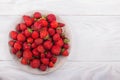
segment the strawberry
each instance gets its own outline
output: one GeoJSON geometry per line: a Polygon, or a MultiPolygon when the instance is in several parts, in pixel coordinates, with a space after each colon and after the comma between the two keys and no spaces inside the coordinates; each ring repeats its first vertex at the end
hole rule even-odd
{"type": "Polygon", "coordinates": [[[33,39],[35,39],[39,37],[39,35],[37,31],[33,31],[32,35],[31,35],[33,39]]]}
{"type": "Polygon", "coordinates": [[[54,41],[58,41],[60,39],[60,35],[57,33],[53,35],[53,39],[54,41]]]}
{"type": "Polygon", "coordinates": [[[54,63],[53,62],[49,62],[49,65],[47,65],[51,68],[54,67],[54,63]]]}
{"type": "Polygon", "coordinates": [[[68,44],[64,44],[63,46],[66,50],[67,48],[68,50],[69,46],[68,44]]]}
{"type": "Polygon", "coordinates": [[[44,19],[40,19],[39,22],[40,23],[42,27],[47,27],[48,26],[48,22],[44,19]]]}
{"type": "Polygon", "coordinates": [[[61,36],[62,39],[65,39],[66,38],[64,33],[62,33],[61,36]]]}
{"type": "Polygon", "coordinates": [[[23,18],[24,21],[27,26],[31,26],[33,22],[33,20],[30,16],[24,15],[23,18]]]}
{"type": "Polygon", "coordinates": [[[49,59],[47,58],[41,58],[41,62],[46,65],[50,64],[49,63],[49,59]]]}
{"type": "Polygon", "coordinates": [[[57,28],[58,27],[58,23],[55,21],[54,21],[50,23],[50,27],[53,28],[57,28]]]}
{"type": "Polygon", "coordinates": [[[51,36],[55,34],[55,30],[53,28],[49,28],[48,31],[51,36]]]}
{"type": "Polygon", "coordinates": [[[68,50],[64,50],[62,53],[63,56],[68,56],[69,55],[68,50]]]}
{"type": "Polygon", "coordinates": [[[57,24],[61,27],[64,27],[66,25],[63,23],[59,23],[57,24]]]}
{"type": "Polygon", "coordinates": [[[49,52],[47,52],[46,57],[50,59],[52,56],[53,55],[49,52]]]}
{"type": "Polygon", "coordinates": [[[32,59],[32,52],[28,49],[27,49],[23,51],[23,56],[24,58],[29,60],[32,59]]]}
{"type": "Polygon", "coordinates": [[[38,39],[34,39],[36,40],[34,41],[36,45],[42,44],[43,43],[43,39],[39,38],[36,38],[38,39]]]}
{"type": "Polygon", "coordinates": [[[36,48],[37,46],[35,42],[33,42],[31,46],[32,48],[36,48]]]}
{"type": "Polygon", "coordinates": [[[47,30],[44,30],[40,31],[40,38],[43,38],[41,39],[48,37],[48,34],[47,30]]]}
{"type": "Polygon", "coordinates": [[[56,43],[56,45],[60,46],[61,47],[62,47],[64,43],[62,39],[59,39],[56,43]]]}
{"type": "Polygon", "coordinates": [[[49,22],[56,21],[56,18],[54,14],[49,14],[48,16],[47,14],[47,19],[49,22]]]}
{"type": "Polygon", "coordinates": [[[27,27],[25,24],[26,23],[21,23],[20,26],[20,30],[24,31],[27,27]]]}
{"type": "Polygon", "coordinates": [[[15,42],[14,40],[11,40],[7,43],[12,47],[13,47],[15,42]]]}
{"type": "Polygon", "coordinates": [[[41,53],[40,56],[41,58],[45,58],[45,54],[43,53],[41,53]]]}
{"type": "Polygon", "coordinates": [[[54,56],[49,60],[51,61],[55,64],[57,61],[57,57],[54,57],[54,56]]]}
{"type": "Polygon", "coordinates": [[[40,65],[40,60],[38,59],[34,59],[30,62],[30,66],[33,68],[38,68],[40,65]]]}
{"type": "Polygon", "coordinates": [[[12,47],[10,51],[11,53],[16,54],[17,52],[17,50],[16,49],[12,47]]]}
{"type": "Polygon", "coordinates": [[[39,51],[38,53],[37,48],[34,48],[32,51],[33,55],[35,56],[39,56],[39,51]]]}
{"type": "Polygon", "coordinates": [[[40,44],[37,48],[37,50],[41,53],[43,53],[45,50],[43,46],[41,45],[40,44]]]}
{"type": "Polygon", "coordinates": [[[43,64],[40,65],[40,70],[42,71],[46,71],[47,70],[47,66],[43,64]]]}
{"type": "Polygon", "coordinates": [[[24,51],[26,49],[31,49],[31,45],[26,42],[24,42],[23,47],[24,51]]]}
{"type": "Polygon", "coordinates": [[[17,40],[19,41],[23,41],[21,42],[25,41],[25,36],[24,35],[20,33],[20,34],[17,35],[17,40]]]}
{"type": "Polygon", "coordinates": [[[34,18],[38,18],[36,19],[41,18],[41,13],[40,12],[36,12],[33,14],[34,18]]]}
{"type": "Polygon", "coordinates": [[[31,35],[32,31],[33,30],[27,29],[26,29],[24,33],[25,36],[28,37],[31,35]]]}
{"type": "Polygon", "coordinates": [[[18,33],[15,31],[11,31],[10,33],[10,37],[15,40],[17,39],[17,37],[18,33]]]}
{"type": "Polygon", "coordinates": [[[20,32],[21,30],[20,29],[20,25],[19,23],[16,27],[16,31],[20,32]]]}
{"type": "Polygon", "coordinates": [[[19,43],[20,45],[24,44],[20,41],[16,41],[16,43],[19,43]]]}
{"type": "Polygon", "coordinates": [[[22,57],[22,52],[20,51],[19,50],[16,54],[17,57],[20,58],[22,57]]]}
{"type": "Polygon", "coordinates": [[[57,29],[56,27],[56,31],[58,34],[62,34],[62,28],[58,27],[57,29]]]}
{"type": "Polygon", "coordinates": [[[28,39],[27,37],[27,42],[30,43],[34,42],[33,41],[33,40],[30,36],[28,39]]]}
{"type": "Polygon", "coordinates": [[[21,61],[22,64],[27,65],[28,64],[28,60],[24,58],[22,58],[21,61]]]}
{"type": "Polygon", "coordinates": [[[59,55],[61,50],[61,47],[60,47],[56,45],[54,45],[51,50],[52,54],[57,55],[59,55]]]}
{"type": "Polygon", "coordinates": [[[20,43],[16,42],[14,43],[14,47],[17,51],[21,49],[22,47],[20,43]]]}
{"type": "Polygon", "coordinates": [[[53,45],[52,42],[53,41],[48,40],[46,41],[45,41],[43,45],[44,45],[45,49],[49,49],[47,50],[51,49],[52,45],[53,45]]]}
{"type": "Polygon", "coordinates": [[[34,30],[40,30],[42,26],[41,27],[40,21],[39,23],[38,21],[33,24],[35,25],[30,27],[34,30]]]}

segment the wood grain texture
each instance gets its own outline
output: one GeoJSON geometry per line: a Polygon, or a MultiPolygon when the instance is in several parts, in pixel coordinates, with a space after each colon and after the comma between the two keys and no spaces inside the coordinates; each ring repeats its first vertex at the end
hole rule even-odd
{"type": "Polygon", "coordinates": [[[23,14],[23,12],[27,12],[29,11],[38,9],[39,10],[50,10],[59,14],[60,15],[120,15],[120,1],[118,0],[91,0],[93,1],[89,0],[34,0],[36,1],[32,0],[13,0],[7,1],[9,0],[3,0],[5,1],[0,1],[1,5],[0,3],[0,11],[1,9],[0,15],[16,15],[23,14]]]}
{"type": "Polygon", "coordinates": [[[120,69],[119,69],[120,67],[119,62],[98,62],[100,63],[92,62],[66,62],[66,64],[64,65],[58,70],[52,73],[44,75],[36,75],[28,73],[25,72],[20,69],[19,66],[15,66],[14,61],[4,61],[0,62],[0,80],[28,80],[55,80],[59,78],[61,80],[102,80],[100,79],[105,80],[118,80],[120,79],[119,74],[120,76],[120,69]]]}
{"type": "MultiPolygon", "coordinates": [[[[66,22],[70,28],[72,32],[72,40],[71,38],[72,43],[72,47],[70,55],[68,60],[77,61],[113,61],[120,61],[120,53],[119,55],[120,49],[119,51],[120,45],[120,26],[119,20],[120,22],[120,16],[59,16],[66,22]]],[[[2,46],[0,48],[1,48],[1,52],[0,54],[4,56],[0,56],[0,60],[12,60],[11,56],[8,49],[8,43],[9,31],[14,29],[11,29],[11,27],[13,27],[15,22],[17,22],[17,19],[21,16],[1,16],[1,20],[0,24],[4,27],[0,30],[0,38],[1,38],[0,42],[2,46]],[[9,18],[9,22],[8,20],[9,18]]]]}

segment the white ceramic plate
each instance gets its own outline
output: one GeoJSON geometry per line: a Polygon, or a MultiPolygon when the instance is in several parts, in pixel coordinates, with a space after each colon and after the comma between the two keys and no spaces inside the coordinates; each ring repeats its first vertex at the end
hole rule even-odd
{"type": "MultiPolygon", "coordinates": [[[[54,67],[53,68],[49,68],[45,71],[41,71],[38,69],[34,69],[29,66],[23,65],[22,65],[16,56],[12,55],[13,57],[16,61],[16,65],[19,66],[20,70],[28,72],[34,74],[46,74],[54,71],[61,67],[61,66],[66,62],[67,58],[68,57],[58,56],[58,59],[54,67]]],[[[68,26],[66,25],[63,29],[65,33],[66,36],[71,40],[71,34],[70,36],[71,32],[68,26]]],[[[20,16],[20,18],[15,22],[17,23],[14,23],[11,27],[12,29],[11,30],[15,29],[16,25],[22,21],[22,16],[20,16]]],[[[36,10],[38,11],[37,12],[41,12],[43,14],[41,15],[46,15],[50,13],[51,13],[53,12],[42,10],[36,10]]],[[[65,23],[59,16],[54,13],[56,15],[57,19],[58,22],[62,22],[65,23]]],[[[35,12],[36,12],[37,11],[31,11],[32,12],[28,12],[22,15],[31,15],[35,12]]],[[[69,43],[70,47],[71,46],[71,41],[69,43]]],[[[69,54],[70,52],[70,48],[69,49],[69,54]]]]}

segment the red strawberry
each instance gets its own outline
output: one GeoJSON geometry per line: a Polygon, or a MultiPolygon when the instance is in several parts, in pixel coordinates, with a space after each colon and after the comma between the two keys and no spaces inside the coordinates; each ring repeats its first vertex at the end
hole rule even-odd
{"type": "Polygon", "coordinates": [[[50,60],[55,64],[57,61],[57,57],[55,57],[53,56],[50,60]]]}
{"type": "Polygon", "coordinates": [[[33,31],[32,35],[31,35],[33,39],[35,39],[39,37],[39,35],[37,31],[33,31]]]}
{"type": "Polygon", "coordinates": [[[42,27],[47,27],[48,26],[48,22],[44,19],[40,19],[39,22],[40,23],[42,27]]]}
{"type": "Polygon", "coordinates": [[[42,26],[41,25],[38,21],[33,24],[35,25],[30,27],[34,30],[40,30],[42,26]]]}
{"type": "Polygon", "coordinates": [[[11,50],[11,53],[16,54],[16,52],[17,52],[15,48],[11,48],[10,52],[11,50]]]}
{"type": "Polygon", "coordinates": [[[17,57],[20,58],[22,57],[22,52],[20,51],[19,50],[16,54],[17,57]]]}
{"type": "Polygon", "coordinates": [[[50,23],[50,27],[53,28],[57,28],[58,27],[58,23],[55,21],[54,21],[50,23]]]}
{"type": "Polygon", "coordinates": [[[47,52],[46,57],[50,59],[52,56],[53,55],[49,52],[47,52]]]}
{"type": "Polygon", "coordinates": [[[50,68],[54,67],[54,63],[52,62],[50,62],[49,65],[50,68]]]}
{"type": "Polygon", "coordinates": [[[24,58],[22,58],[21,61],[22,64],[27,65],[28,64],[28,60],[24,58]]]}
{"type": "Polygon", "coordinates": [[[47,58],[41,58],[41,62],[46,65],[50,64],[49,63],[49,59],[47,58]]]}
{"type": "Polygon", "coordinates": [[[31,35],[32,31],[33,30],[26,29],[24,33],[26,37],[29,37],[31,35]]]}
{"type": "Polygon", "coordinates": [[[8,42],[11,47],[13,47],[15,42],[14,40],[11,40],[8,42]]]}
{"type": "Polygon", "coordinates": [[[30,66],[33,68],[38,68],[40,65],[40,60],[38,59],[34,59],[30,62],[30,66]]]}
{"type": "Polygon", "coordinates": [[[33,55],[35,56],[39,56],[39,51],[38,53],[37,48],[34,48],[32,51],[33,55]]]}
{"type": "Polygon", "coordinates": [[[17,51],[21,49],[22,47],[20,43],[16,42],[14,43],[14,47],[17,51]]]}
{"type": "Polygon", "coordinates": [[[48,34],[47,30],[44,30],[40,31],[40,38],[43,38],[41,39],[48,37],[48,34]]]}
{"type": "Polygon", "coordinates": [[[47,19],[49,22],[56,21],[56,18],[54,14],[49,14],[47,17],[47,19]]]}
{"type": "Polygon", "coordinates": [[[20,29],[20,25],[19,23],[16,27],[16,31],[20,32],[21,30],[20,29]]]}
{"type": "Polygon", "coordinates": [[[45,58],[45,54],[43,53],[41,53],[40,56],[41,58],[45,58]]]}
{"type": "Polygon", "coordinates": [[[20,34],[17,35],[17,40],[19,41],[23,41],[21,42],[25,41],[25,36],[24,35],[20,33],[20,34]]]}
{"type": "Polygon", "coordinates": [[[28,50],[24,50],[23,55],[24,58],[29,60],[32,59],[32,52],[31,51],[27,49],[28,50]]]}
{"type": "Polygon", "coordinates": [[[52,42],[53,41],[48,40],[46,41],[45,41],[43,45],[44,45],[45,49],[51,49],[52,45],[53,45],[52,42]]]}
{"type": "Polygon", "coordinates": [[[30,36],[28,39],[27,37],[27,42],[30,43],[34,42],[33,41],[33,40],[30,36]]]}
{"type": "Polygon", "coordinates": [[[51,50],[52,54],[57,55],[59,55],[61,50],[61,47],[60,47],[56,45],[54,45],[51,50]]]}
{"type": "Polygon", "coordinates": [[[32,43],[31,47],[34,48],[38,47],[37,46],[35,42],[33,43],[32,43]]]}
{"type": "Polygon", "coordinates": [[[23,45],[23,49],[25,50],[26,49],[30,49],[31,47],[31,45],[25,42],[23,45]]]}
{"type": "Polygon", "coordinates": [[[34,42],[36,43],[36,45],[42,44],[43,40],[44,39],[38,38],[37,39],[36,38],[34,42]]]}
{"type": "Polygon", "coordinates": [[[63,56],[68,56],[69,55],[68,50],[64,50],[62,53],[63,56]]]}
{"type": "Polygon", "coordinates": [[[61,36],[62,39],[65,39],[66,38],[64,33],[62,33],[61,36]]]}
{"type": "Polygon", "coordinates": [[[36,12],[33,14],[34,18],[41,18],[41,13],[40,12],[36,12]]]}
{"type": "Polygon", "coordinates": [[[57,24],[61,27],[64,27],[66,25],[63,23],[59,23],[57,24]]]}
{"type": "Polygon", "coordinates": [[[64,44],[63,46],[66,50],[67,48],[68,50],[69,46],[68,44],[64,44]]]}
{"type": "Polygon", "coordinates": [[[53,28],[49,28],[48,31],[51,36],[55,34],[55,30],[53,28]]]}
{"type": "Polygon", "coordinates": [[[42,71],[46,71],[47,70],[47,66],[43,64],[41,65],[40,66],[40,70],[42,71]]]}
{"type": "Polygon", "coordinates": [[[24,31],[27,27],[25,24],[26,23],[21,23],[20,26],[20,30],[24,31]]]}
{"type": "Polygon", "coordinates": [[[56,45],[60,46],[61,47],[62,47],[64,43],[62,39],[59,39],[56,43],[56,45]]]}
{"type": "Polygon", "coordinates": [[[58,41],[60,38],[60,36],[57,32],[54,36],[53,34],[53,39],[54,41],[58,41]]]}
{"type": "Polygon", "coordinates": [[[17,39],[17,37],[18,33],[15,31],[11,31],[10,33],[10,37],[15,40],[17,39]]]}
{"type": "Polygon", "coordinates": [[[57,29],[56,27],[56,31],[58,34],[62,34],[62,28],[58,27],[57,29]]]}
{"type": "Polygon", "coordinates": [[[43,53],[45,50],[43,46],[41,45],[40,44],[37,48],[37,50],[41,53],[43,53]]]}
{"type": "Polygon", "coordinates": [[[24,21],[27,26],[31,26],[33,22],[33,20],[30,16],[24,15],[23,17],[24,21]]]}

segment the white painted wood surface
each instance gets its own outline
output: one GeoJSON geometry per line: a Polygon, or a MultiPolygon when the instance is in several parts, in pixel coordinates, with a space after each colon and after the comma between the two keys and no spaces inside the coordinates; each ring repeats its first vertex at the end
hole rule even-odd
{"type": "Polygon", "coordinates": [[[63,80],[120,80],[120,27],[120,1],[118,0],[0,0],[0,26],[1,24],[0,34],[0,80],[54,80],[58,79],[63,80]],[[68,60],[65,65],[64,65],[58,70],[52,73],[45,75],[36,75],[28,73],[25,72],[20,70],[19,67],[14,64],[15,62],[12,58],[8,50],[8,36],[9,30],[13,23],[16,22],[17,18],[23,14],[25,12],[31,11],[32,10],[47,10],[52,11],[58,14],[68,24],[72,31],[72,49],[69,57],[68,60]]]}

